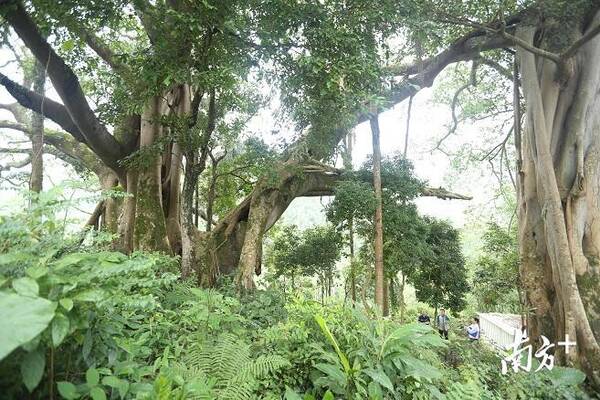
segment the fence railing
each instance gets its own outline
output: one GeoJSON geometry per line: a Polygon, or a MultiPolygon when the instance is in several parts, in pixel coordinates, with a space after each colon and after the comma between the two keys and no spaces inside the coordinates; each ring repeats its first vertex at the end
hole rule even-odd
{"type": "Polygon", "coordinates": [[[510,325],[503,322],[501,318],[493,314],[480,313],[479,316],[480,321],[481,337],[496,347],[503,349],[513,344],[515,336],[515,331],[516,327],[510,325]]]}

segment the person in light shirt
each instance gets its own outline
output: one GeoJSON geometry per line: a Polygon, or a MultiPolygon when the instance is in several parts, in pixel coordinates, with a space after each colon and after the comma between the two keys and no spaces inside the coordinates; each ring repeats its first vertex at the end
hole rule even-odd
{"type": "Polygon", "coordinates": [[[472,324],[467,327],[466,329],[470,340],[473,341],[479,340],[480,336],[480,331],[479,318],[475,317],[473,317],[472,324]]]}

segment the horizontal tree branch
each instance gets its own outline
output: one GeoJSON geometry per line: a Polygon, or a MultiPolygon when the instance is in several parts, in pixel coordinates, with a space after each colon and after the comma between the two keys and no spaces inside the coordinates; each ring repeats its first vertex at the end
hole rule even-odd
{"type": "MultiPolygon", "coordinates": [[[[78,142],[86,143],[86,140],[77,126],[73,121],[66,107],[63,105],[28,89],[0,73],[0,83],[22,107],[29,109],[35,112],[41,113],[46,117],[58,124],[63,129],[71,134],[78,142]]],[[[17,118],[16,111],[13,105],[6,105],[1,108],[9,109],[17,118]]]]}

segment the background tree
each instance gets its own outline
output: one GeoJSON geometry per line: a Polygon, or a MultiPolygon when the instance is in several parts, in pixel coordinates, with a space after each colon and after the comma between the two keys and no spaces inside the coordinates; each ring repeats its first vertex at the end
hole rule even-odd
{"type": "Polygon", "coordinates": [[[282,228],[275,237],[268,251],[269,265],[273,267],[275,277],[281,277],[290,278],[292,290],[295,286],[295,278],[300,276],[317,278],[320,287],[321,301],[326,296],[331,296],[334,283],[334,279],[337,275],[336,264],[339,260],[341,255],[342,237],[332,226],[316,226],[300,232],[294,224],[282,228]]]}
{"type": "Polygon", "coordinates": [[[523,314],[522,295],[519,277],[519,259],[516,227],[508,232],[495,223],[490,223],[483,237],[484,244],[483,249],[483,255],[477,259],[473,279],[472,288],[480,310],[486,312],[490,311],[516,313],[523,314]]]}
{"type": "Polygon", "coordinates": [[[449,308],[453,311],[460,311],[467,305],[464,296],[470,289],[468,284],[464,258],[461,251],[458,231],[446,222],[429,218],[425,218],[428,227],[426,241],[429,251],[422,265],[408,277],[410,282],[415,288],[417,300],[430,305],[435,308],[436,312],[439,307],[449,308]]]}

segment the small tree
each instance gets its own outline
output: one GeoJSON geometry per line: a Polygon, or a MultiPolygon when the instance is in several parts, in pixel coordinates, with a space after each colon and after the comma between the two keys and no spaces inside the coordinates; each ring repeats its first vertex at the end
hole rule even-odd
{"type": "Polygon", "coordinates": [[[428,228],[426,240],[429,250],[423,259],[423,265],[409,276],[409,280],[415,287],[417,300],[428,304],[436,309],[441,306],[457,311],[463,310],[466,304],[464,296],[470,289],[468,284],[464,258],[461,251],[458,231],[446,222],[430,218],[425,218],[428,228]]]}

